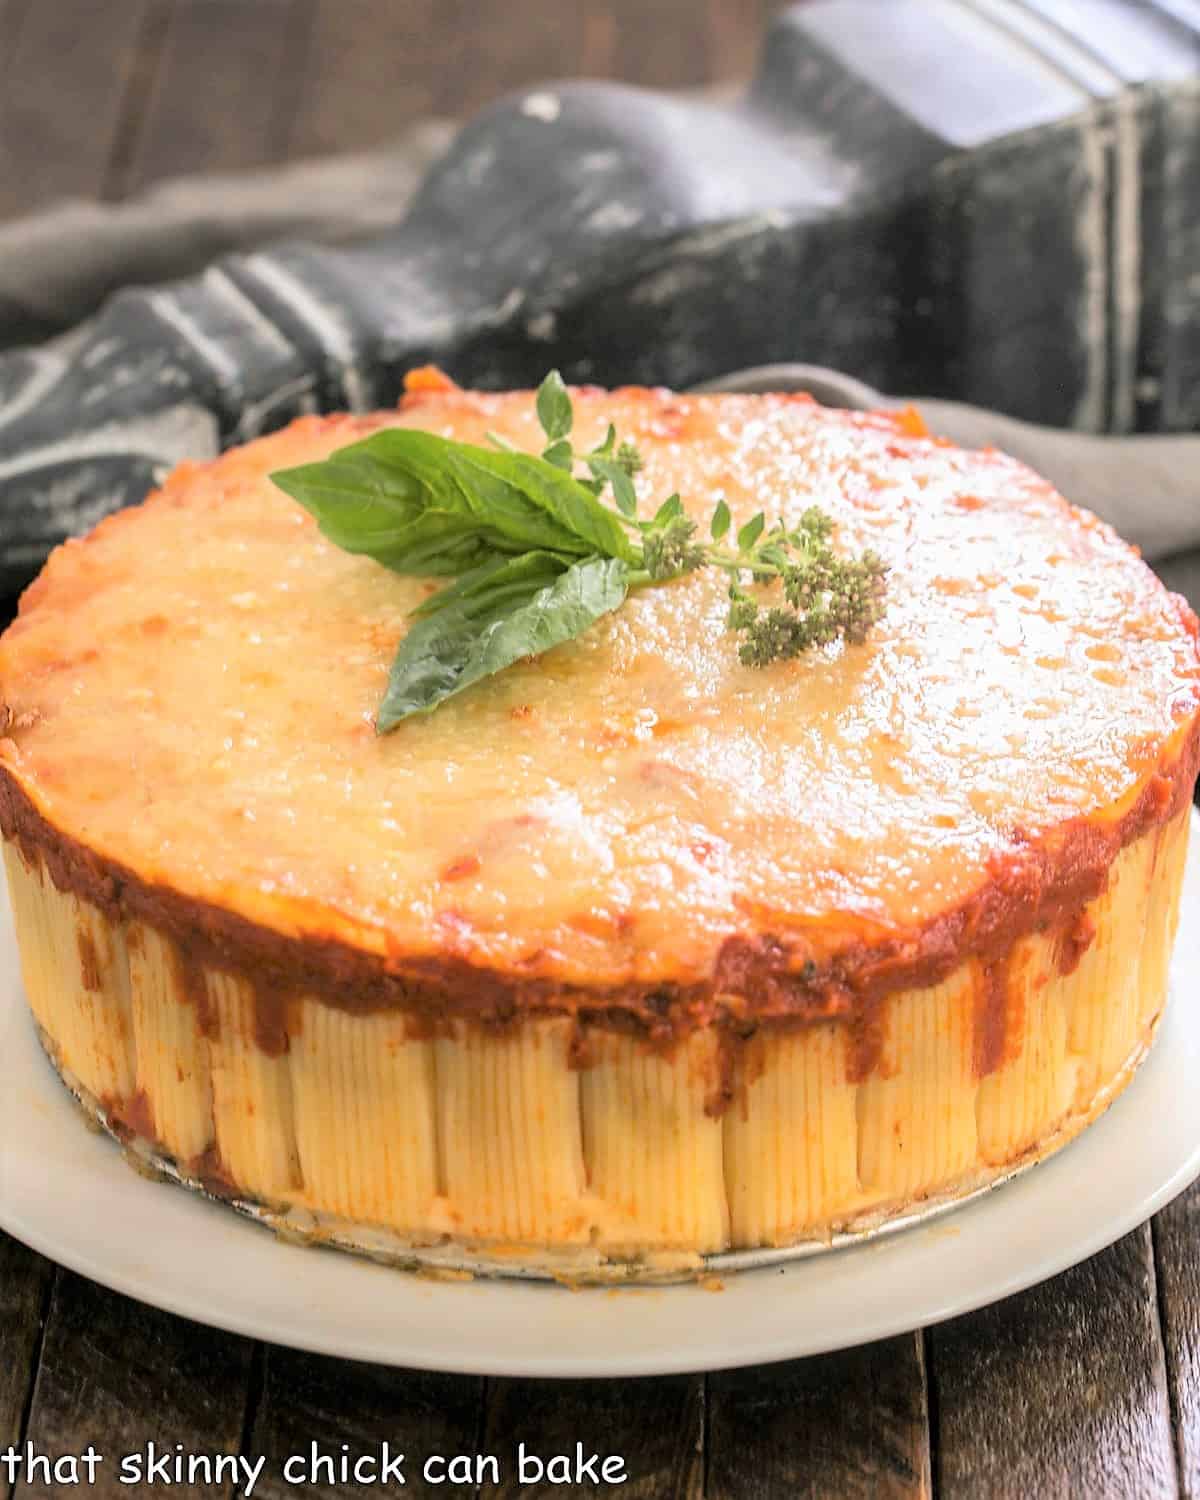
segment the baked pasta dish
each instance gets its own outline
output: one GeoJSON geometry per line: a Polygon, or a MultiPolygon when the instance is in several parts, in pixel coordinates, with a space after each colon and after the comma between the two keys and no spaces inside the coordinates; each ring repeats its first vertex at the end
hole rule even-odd
{"type": "Polygon", "coordinates": [[[752,668],[727,628],[728,578],[703,568],[637,591],[574,638],[529,655],[382,735],[375,721],[394,653],[438,583],[336,545],[271,477],[394,427],[526,453],[541,447],[533,392],[482,395],[423,374],[394,412],[307,418],[210,462],[179,468],[151,498],[55,551],[0,642],[0,827],[28,1000],[48,1056],[74,1092],[134,1153],[292,1233],[403,1260],[446,1245],[489,1263],[584,1276],[684,1273],[717,1252],[823,1241],[965,1194],[1059,1148],[1111,1102],[1145,1055],[1163,1010],[1200,748],[1198,621],[1110,529],[1003,454],[966,452],[926,434],[916,413],[847,414],[796,396],[679,396],[659,389],[573,390],[575,436],[600,451],[610,422],[641,454],[631,481],[643,510],[669,494],[705,526],[717,500],[737,527],[756,511],[789,525],[814,504],[830,517],[838,553],[868,548],[887,565],[887,608],[868,632],[752,668]]]}

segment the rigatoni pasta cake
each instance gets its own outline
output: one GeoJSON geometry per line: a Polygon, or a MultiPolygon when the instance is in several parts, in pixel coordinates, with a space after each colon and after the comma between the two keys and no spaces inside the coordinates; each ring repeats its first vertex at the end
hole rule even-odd
{"type": "Polygon", "coordinates": [[[158,494],[55,551],[0,643],[0,823],[26,990],[47,1053],[75,1093],[134,1151],[286,1230],[403,1259],[449,1245],[488,1263],[600,1275],[688,1270],[716,1252],[820,1241],[962,1195],[1058,1148],[1106,1107],[1144,1057],[1163,1010],[1200,748],[1200,655],[1195,617],[1112,531],[1014,460],[930,438],[915,413],[846,414],[795,396],[680,396],[654,389],[472,393],[422,371],[396,412],[314,418],[171,476],[158,494]]]}

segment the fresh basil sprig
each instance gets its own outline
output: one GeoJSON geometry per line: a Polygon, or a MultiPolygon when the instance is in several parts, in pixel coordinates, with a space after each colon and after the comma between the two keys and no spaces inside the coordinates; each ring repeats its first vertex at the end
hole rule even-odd
{"type": "Polygon", "coordinates": [[[869,550],[856,559],[839,559],[830,546],[833,524],[821,510],[809,507],[796,527],[771,526],[760,511],[736,532],[734,547],[725,542],[733,521],[724,499],[713,509],[709,541],[701,543],[677,493],[662,503],[649,520],[639,520],[634,477],[643,466],[638,452],[609,426],[603,442],[582,453],[572,446],[573,408],[568,389],[554,370],[537,390],[536,411],[547,442],[540,457],[519,451],[497,437],[489,449],[409,428],[387,428],[318,462],[273,473],[272,480],[314,515],[323,534],[347,551],[368,555],[401,574],[455,579],[413,610],[413,622],[398,648],[376,724],[382,733],[513,664],[575,638],[622,604],[631,588],[656,584],[709,565],[730,576],[729,628],[742,636],[738,654],[746,665],[764,665],[840,638],[859,643],[882,613],[886,566],[869,550]],[[763,609],[744,585],[780,582],[785,604],[763,609]]]}

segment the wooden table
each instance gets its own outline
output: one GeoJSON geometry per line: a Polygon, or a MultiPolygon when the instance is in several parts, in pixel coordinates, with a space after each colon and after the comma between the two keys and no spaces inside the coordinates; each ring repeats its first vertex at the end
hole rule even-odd
{"type": "MultiPolygon", "coordinates": [[[[190,1324],[94,1287],[0,1234],[0,1449],[27,1441],[53,1455],[94,1447],[108,1456],[158,1445],[269,1457],[256,1496],[285,1494],[278,1462],[315,1439],[329,1452],[375,1450],[385,1440],[411,1454],[511,1452],[519,1438],[540,1454],[572,1450],[576,1441],[626,1457],[625,1496],[1041,1496],[1200,1496],[1200,1187],[1143,1228],[1084,1265],[1003,1304],[934,1329],[840,1354],[749,1370],[656,1380],[549,1382],[463,1378],[366,1367],[262,1346],[190,1324]]],[[[0,0],[0,219],[69,193],[116,198],[178,172],[237,168],[383,141],[421,115],[463,115],[498,93],[550,75],[608,74],[654,85],[696,84],[747,72],[769,0],[589,0],[589,4],[519,5],[499,0],[128,0],[100,6],[79,0],[0,0]]],[[[110,1463],[92,1493],[123,1497],[110,1463]]],[[[426,1494],[414,1464],[404,1494],[426,1494]]],[[[480,1493],[518,1493],[512,1481],[480,1493]]],[[[473,1493],[447,1484],[428,1494],[473,1493]]],[[[11,1491],[0,1467],[0,1500],[11,1491]]]]}

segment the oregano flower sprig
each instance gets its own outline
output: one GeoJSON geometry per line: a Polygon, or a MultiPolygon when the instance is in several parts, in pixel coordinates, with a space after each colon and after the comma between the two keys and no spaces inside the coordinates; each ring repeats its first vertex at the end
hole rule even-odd
{"type": "Polygon", "coordinates": [[[882,615],[887,568],[873,551],[842,559],[832,549],[833,522],[821,509],[810,506],[792,528],[758,513],[732,534],[732,515],[723,498],[714,508],[705,540],[676,493],[641,520],[634,479],[642,467],[641,455],[609,425],[603,441],[587,451],[575,450],[572,398],[556,370],[537,390],[536,411],[546,442],[540,455],[526,454],[494,435],[485,449],[412,428],[387,428],[318,462],[274,473],[271,479],[315,516],[323,534],[348,551],[369,555],[400,574],[453,579],[419,606],[397,652],[376,723],[381,733],[515,663],[583,634],[597,619],[621,606],[631,589],[652,586],[712,566],[729,578],[728,628],[740,636],[739,657],[747,666],[761,666],[840,639],[859,644],[882,615]],[[751,590],[774,582],[779,586],[769,604],[751,590]]]}

